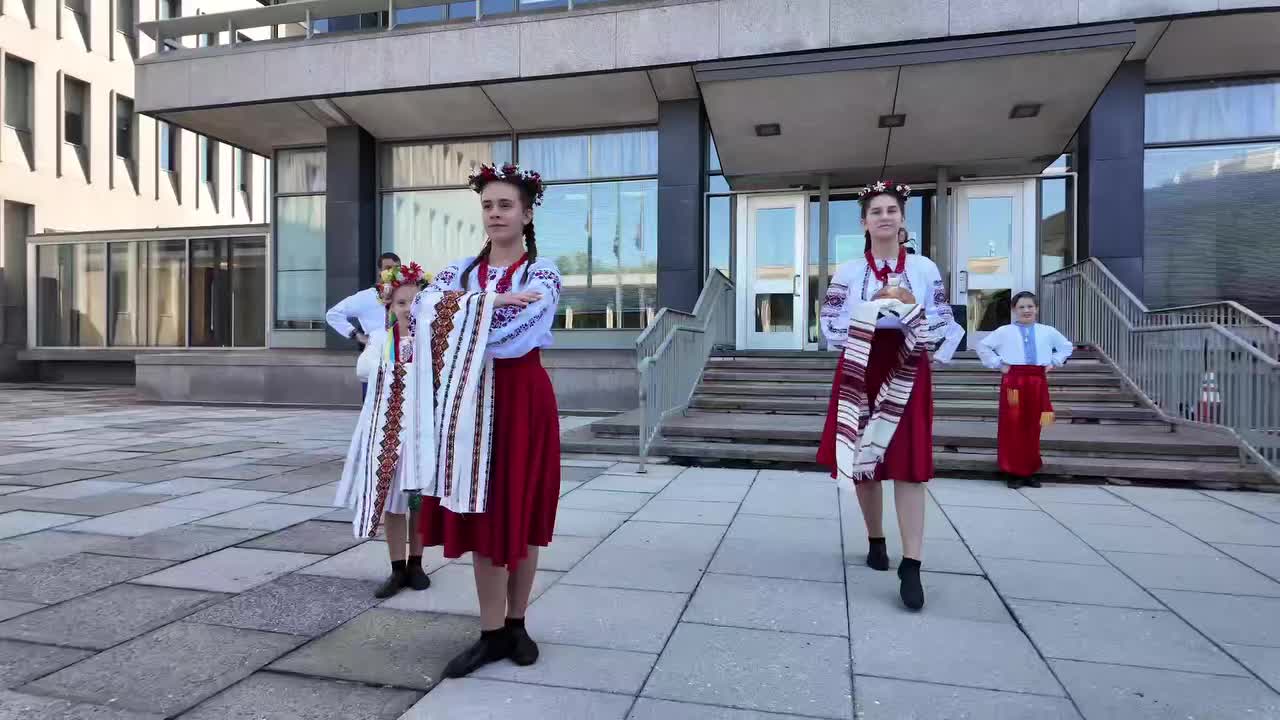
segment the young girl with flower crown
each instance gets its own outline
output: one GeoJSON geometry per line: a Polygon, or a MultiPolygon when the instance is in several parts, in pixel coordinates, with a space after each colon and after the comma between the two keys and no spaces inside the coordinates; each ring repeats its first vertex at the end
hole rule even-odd
{"type": "Polygon", "coordinates": [[[424,295],[431,293],[494,293],[485,354],[493,363],[493,421],[486,505],[482,513],[453,512],[434,497],[423,496],[420,529],[426,546],[442,545],[444,556],[452,559],[471,552],[481,618],[481,638],[447,665],[444,675],[453,678],[464,676],[488,663],[507,658],[521,666],[534,663],[539,649],[526,630],[524,620],[538,562],[539,549],[551,543],[560,488],[560,455],[557,405],[551,382],[540,361],[540,349],[548,346],[561,288],[561,276],[553,263],[538,257],[533,210],[541,201],[544,187],[538,174],[509,165],[483,168],[469,180],[471,188],[480,195],[480,207],[488,240],[477,256],[460,259],[442,269],[424,295]]]}

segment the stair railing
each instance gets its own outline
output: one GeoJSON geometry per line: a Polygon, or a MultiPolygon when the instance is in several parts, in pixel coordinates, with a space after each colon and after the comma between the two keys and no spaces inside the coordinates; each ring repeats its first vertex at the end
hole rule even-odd
{"type": "Polygon", "coordinates": [[[708,276],[692,313],[663,308],[636,341],[639,376],[640,425],[639,430],[639,472],[645,472],[647,457],[664,421],[687,407],[714,347],[733,344],[735,335],[734,304],[735,295],[733,283],[719,270],[713,270],[708,276]]]}
{"type": "Polygon", "coordinates": [[[1098,260],[1093,257],[1044,277],[1043,321],[1059,329],[1076,343],[1092,345],[1121,375],[1125,383],[1169,423],[1215,426],[1233,435],[1241,448],[1241,462],[1255,461],[1272,478],[1280,481],[1280,327],[1237,303],[1225,301],[1151,311],[1098,260]]]}

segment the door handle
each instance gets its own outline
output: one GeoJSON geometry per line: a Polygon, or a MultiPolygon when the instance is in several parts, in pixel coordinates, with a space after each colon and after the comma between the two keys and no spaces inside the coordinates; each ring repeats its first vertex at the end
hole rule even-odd
{"type": "Polygon", "coordinates": [[[801,275],[799,274],[795,274],[793,280],[793,297],[800,297],[800,285],[801,275]]]}

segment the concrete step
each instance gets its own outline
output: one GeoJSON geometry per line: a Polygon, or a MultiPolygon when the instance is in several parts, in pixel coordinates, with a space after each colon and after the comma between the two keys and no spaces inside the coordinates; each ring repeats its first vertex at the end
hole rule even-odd
{"type": "MultiPolygon", "coordinates": [[[[697,394],[757,397],[800,397],[827,398],[831,390],[831,378],[821,381],[742,381],[704,380],[697,388],[697,394]]],[[[1131,404],[1135,401],[1126,391],[1113,389],[1066,386],[1054,389],[1053,396],[1054,401],[1075,402],[1122,403],[1131,404]]],[[[998,385],[991,383],[980,385],[947,383],[936,377],[933,386],[935,399],[979,399],[995,401],[998,397],[998,385]]]]}
{"type": "MultiPolygon", "coordinates": [[[[838,360],[834,357],[761,358],[745,357],[714,356],[709,359],[708,367],[720,370],[827,370],[833,372],[838,360]]],[[[1060,373],[1092,372],[1111,374],[1111,368],[1098,360],[1090,359],[1078,359],[1073,356],[1068,364],[1053,371],[1060,373]]],[[[993,370],[986,368],[978,359],[958,359],[935,368],[935,374],[958,372],[979,372],[994,374],[993,370]]]]}
{"type": "MultiPolygon", "coordinates": [[[[805,397],[774,399],[746,398],[708,394],[696,396],[690,407],[692,411],[711,413],[744,412],[748,413],[817,416],[825,415],[827,399],[823,397],[805,397]],[[792,410],[784,410],[779,407],[783,403],[792,410]],[[741,400],[751,400],[751,404],[744,404],[741,400]]],[[[1166,424],[1155,411],[1128,403],[1090,404],[1066,404],[1059,399],[1055,403],[1055,411],[1060,421],[1119,423],[1166,424]]],[[[998,407],[995,398],[970,400],[966,399],[952,400],[938,399],[935,393],[935,418],[971,418],[994,421],[998,418],[998,407]]]]}
{"type": "MultiPolygon", "coordinates": [[[[828,393],[816,394],[805,393],[797,396],[758,396],[705,392],[701,386],[690,402],[690,408],[708,411],[735,411],[772,414],[826,415],[828,393]]],[[[1098,407],[1135,408],[1133,401],[1116,392],[1076,392],[1068,396],[1066,392],[1053,392],[1054,407],[1065,407],[1080,403],[1098,407]]],[[[934,388],[935,401],[959,401],[989,403],[994,409],[998,392],[996,388],[934,388]]]]}
{"type": "MultiPolygon", "coordinates": [[[[730,357],[737,358],[835,358],[840,354],[835,351],[760,350],[738,350],[721,348],[712,353],[712,358],[719,358],[730,357]]],[[[1075,350],[1072,355],[1072,360],[1083,359],[1097,360],[1101,357],[1093,348],[1083,347],[1075,350]]],[[[970,349],[957,351],[952,357],[957,360],[976,360],[978,356],[975,350],[970,349]]]]}
{"type": "MultiPolygon", "coordinates": [[[[787,370],[765,369],[723,369],[712,366],[703,371],[704,381],[749,382],[830,382],[835,369],[797,369],[787,370]]],[[[1049,377],[1050,387],[1121,388],[1121,380],[1111,372],[1074,372],[1070,373],[1051,373],[1049,377]]],[[[987,370],[978,371],[939,372],[935,378],[935,384],[966,385],[982,385],[999,386],[997,373],[987,370]]]]}

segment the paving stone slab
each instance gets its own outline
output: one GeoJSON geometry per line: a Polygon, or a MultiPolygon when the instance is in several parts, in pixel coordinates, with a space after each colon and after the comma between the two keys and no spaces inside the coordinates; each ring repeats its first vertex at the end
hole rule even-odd
{"type": "Polygon", "coordinates": [[[1220,557],[1222,553],[1210,545],[1179,529],[1171,527],[1136,527],[1112,525],[1078,525],[1071,528],[1087,543],[1100,551],[1119,551],[1197,557],[1220,557]]]}
{"type": "Polygon", "coordinates": [[[92,546],[93,553],[160,559],[184,562],[260,536],[263,531],[185,525],[181,525],[153,532],[134,538],[122,539],[113,537],[110,542],[92,546]]]}
{"type": "Polygon", "coordinates": [[[182,716],[182,720],[261,720],[278,718],[292,720],[329,720],[336,717],[351,720],[396,720],[423,696],[419,691],[369,686],[328,679],[298,677],[275,673],[259,672],[202,703],[182,716]]]}
{"type": "Polygon", "coordinates": [[[0,621],[6,620],[46,607],[41,604],[4,600],[0,600],[0,621]]]}
{"type": "Polygon", "coordinates": [[[165,720],[162,715],[113,708],[94,704],[74,702],[56,698],[51,698],[0,690],[0,718],[19,720],[165,720]]]}
{"type": "Polygon", "coordinates": [[[739,504],[732,502],[720,502],[652,499],[631,518],[637,521],[684,523],[719,525],[730,525],[738,511],[739,504]]]}
{"type": "MultiPolygon", "coordinates": [[[[625,476],[645,477],[650,476],[658,476],[672,478],[697,470],[704,470],[700,468],[687,468],[681,465],[661,464],[646,464],[644,473],[640,473],[636,462],[616,462],[604,469],[604,473],[625,476]]],[[[713,473],[723,473],[727,476],[735,473],[739,474],[749,472],[754,477],[754,471],[740,471],[713,469],[713,473]]]]}
{"type": "Polygon", "coordinates": [[[679,702],[641,697],[637,701],[627,720],[806,720],[806,716],[789,715],[742,710],[716,706],[679,702]]]}
{"type": "Polygon", "coordinates": [[[929,482],[929,493],[937,503],[945,507],[956,506],[1024,510],[1037,510],[1036,504],[1017,491],[1008,488],[1002,484],[978,480],[966,480],[956,484],[946,484],[937,480],[929,482]]]}
{"type": "MultiPolygon", "coordinates": [[[[565,466],[561,468],[560,476],[562,481],[570,481],[574,482],[585,483],[599,476],[604,472],[605,468],[597,468],[565,466]]],[[[637,481],[645,480],[644,476],[636,476],[637,481]]],[[[610,488],[597,488],[600,489],[612,489],[610,488]]],[[[657,492],[655,490],[647,492],[657,492]]]]}
{"type": "Polygon", "coordinates": [[[1028,499],[1042,508],[1047,504],[1073,504],[1126,506],[1131,505],[1126,500],[1111,493],[1102,487],[1079,484],[1055,483],[1045,483],[1039,488],[1023,488],[1019,491],[1028,499]]]}
{"type": "Polygon", "coordinates": [[[136,582],[141,584],[196,589],[217,592],[239,593],[324,559],[322,555],[238,548],[231,547],[182,563],[156,573],[137,578],[136,582]]]}
{"type": "Polygon", "coordinates": [[[581,482],[583,489],[628,492],[652,494],[660,492],[670,483],[672,478],[663,476],[625,475],[600,474],[601,470],[597,468],[580,468],[562,467],[562,481],[581,482]]]}
{"type": "Polygon", "coordinates": [[[1256,513],[1269,513],[1280,512],[1280,493],[1275,493],[1240,491],[1202,491],[1205,495],[1242,509],[1256,513]]]}
{"type": "Polygon", "coordinates": [[[859,720],[934,720],[938,718],[997,718],[1001,720],[1080,720],[1080,716],[1069,699],[1021,693],[1013,693],[865,676],[854,677],[856,716],[859,720]]]}
{"type": "Polygon", "coordinates": [[[50,499],[72,499],[95,495],[101,495],[120,490],[126,490],[137,486],[136,484],[97,479],[84,480],[33,489],[23,493],[21,497],[36,497],[50,499]]]}
{"type": "Polygon", "coordinates": [[[1171,612],[1016,600],[1009,603],[1027,633],[1046,658],[1076,660],[1229,675],[1243,675],[1244,669],[1171,612]]]}
{"type": "Polygon", "coordinates": [[[540,550],[538,568],[545,570],[565,572],[570,570],[584,557],[599,544],[600,538],[559,535],[555,535],[550,545],[540,550]]]}
{"type": "Polygon", "coordinates": [[[169,461],[153,459],[146,456],[136,456],[124,459],[108,461],[87,462],[80,458],[74,458],[65,463],[66,467],[88,470],[115,473],[120,473],[165,466],[171,464],[169,461]]]}
{"type": "Polygon", "coordinates": [[[340,469],[321,473],[311,468],[291,471],[265,477],[257,480],[243,482],[236,486],[240,489],[289,493],[299,492],[323,485],[327,485],[337,480],[340,475],[340,469]]]}
{"type": "Polygon", "coordinates": [[[1232,557],[1198,558],[1189,562],[1185,557],[1121,552],[1104,552],[1105,557],[1144,587],[1156,589],[1183,590],[1230,594],[1280,597],[1280,584],[1232,557]]]}
{"type": "Polygon", "coordinates": [[[984,558],[981,563],[998,592],[1006,598],[1023,599],[1150,609],[1163,609],[1162,605],[1140,586],[1113,567],[990,558],[984,558]]]}
{"type": "Polygon", "coordinates": [[[1214,545],[1219,549],[1274,580],[1280,581],[1280,554],[1272,547],[1220,543],[1214,545]]]}
{"type": "Polygon", "coordinates": [[[681,475],[673,480],[654,498],[664,500],[694,500],[718,502],[741,502],[749,492],[752,481],[741,476],[732,476],[706,475],[707,469],[698,468],[698,474],[681,475]]]}
{"type": "Polygon", "coordinates": [[[1216,543],[1234,543],[1280,547],[1280,524],[1275,521],[1217,501],[1212,501],[1208,506],[1172,504],[1157,508],[1152,512],[1205,542],[1216,543]]]}
{"type": "Polygon", "coordinates": [[[627,513],[632,513],[638,510],[649,500],[650,496],[643,493],[597,490],[591,490],[579,488],[563,496],[560,501],[559,506],[568,509],[590,510],[627,513]]]}
{"type": "Polygon", "coordinates": [[[64,527],[67,531],[112,535],[124,537],[135,537],[198,520],[211,514],[209,510],[180,508],[147,506],[81,521],[64,527]]]}
{"type": "Polygon", "coordinates": [[[975,555],[979,557],[1008,558],[1082,564],[1106,565],[1105,559],[1083,541],[1045,513],[1016,510],[952,506],[947,509],[947,515],[975,555]]]}
{"type": "Polygon", "coordinates": [[[54,527],[63,526],[85,519],[75,515],[19,510],[15,510],[0,514],[0,539],[20,536],[54,527]]]}
{"type": "Polygon", "coordinates": [[[730,526],[710,566],[710,571],[719,573],[838,582],[843,578],[844,565],[841,551],[839,523],[833,520],[739,515],[730,526]]]}
{"type": "Polygon", "coordinates": [[[17,687],[29,681],[49,674],[92,655],[91,651],[69,648],[64,648],[7,640],[0,640],[0,688],[12,688],[17,687]]]}
{"type": "Polygon", "coordinates": [[[180,477],[171,480],[167,480],[149,484],[137,484],[126,491],[131,493],[179,496],[185,496],[225,487],[237,487],[241,481],[193,477],[180,477]]]}
{"type": "Polygon", "coordinates": [[[280,530],[331,512],[331,508],[303,506],[271,503],[262,503],[226,513],[211,516],[195,521],[199,525],[265,530],[265,531],[280,530]]]}
{"type": "Polygon", "coordinates": [[[932,616],[928,607],[922,614],[852,627],[852,653],[855,673],[874,673],[878,676],[1005,691],[1058,696],[1064,695],[1061,688],[1022,631],[1014,624],[984,622],[932,616]]]}
{"type": "MultiPolygon", "coordinates": [[[[36,486],[22,485],[16,485],[0,484],[0,495],[6,495],[14,493],[21,492],[33,489],[36,486]]],[[[0,480],[9,479],[0,476],[0,480]]]]}
{"type": "Polygon", "coordinates": [[[546,642],[654,653],[660,652],[685,606],[688,596],[684,594],[568,585],[560,583],[553,586],[531,605],[527,616],[530,634],[546,642]]]}
{"type": "Polygon", "coordinates": [[[832,481],[821,483],[775,478],[758,478],[741,504],[740,512],[747,514],[835,519],[840,518],[836,484],[832,481]]]}
{"type": "Polygon", "coordinates": [[[1222,644],[1223,649],[1256,675],[1273,689],[1280,691],[1280,648],[1248,645],[1222,644]]]}
{"type": "Polygon", "coordinates": [[[52,512],[97,517],[155,504],[174,498],[168,495],[144,495],[125,492],[115,492],[106,494],[68,499],[46,500],[38,509],[43,512],[52,512]]]}
{"type": "MultiPolygon", "coordinates": [[[[7,468],[0,471],[6,473],[12,473],[21,477],[21,484],[35,486],[44,487],[100,477],[110,474],[107,470],[90,470],[61,467],[27,474],[20,472],[13,472],[18,468],[7,468]]],[[[130,481],[112,477],[113,480],[130,481]]]]}
{"type": "Polygon", "coordinates": [[[103,650],[186,616],[225,597],[217,594],[169,588],[146,587],[123,583],[0,623],[0,637],[46,644],[95,650],[103,650]]]}
{"type": "Polygon", "coordinates": [[[324,515],[318,516],[316,520],[328,522],[337,522],[346,523],[349,527],[354,519],[354,509],[350,508],[340,508],[324,515]]]}
{"type": "MultiPolygon", "coordinates": [[[[243,481],[260,479],[281,474],[284,470],[283,466],[251,463],[236,464],[225,467],[216,467],[195,471],[192,476],[243,481]]],[[[239,458],[233,459],[238,462],[239,458]]]]}
{"type": "Polygon", "coordinates": [[[139,711],[157,711],[165,715],[173,715],[193,706],[250,675],[255,671],[305,641],[299,637],[178,621],[24,686],[24,691],[116,706],[139,711]]]}
{"type": "MultiPolygon", "coordinates": [[[[922,578],[926,599],[925,611],[932,618],[947,618],[998,623],[1012,623],[1012,619],[1000,598],[985,577],[967,575],[924,572],[922,578]]],[[[847,574],[848,612],[849,625],[855,627],[878,622],[908,621],[917,615],[903,607],[899,593],[900,583],[895,572],[881,572],[861,565],[849,566],[847,574]]]]}
{"type": "Polygon", "coordinates": [[[270,669],[286,672],[428,691],[439,682],[445,664],[477,639],[480,625],[476,619],[464,616],[420,613],[375,608],[360,615],[333,631],[272,664],[270,669]]]}
{"type": "Polygon", "coordinates": [[[466,678],[459,680],[448,680],[403,715],[401,720],[434,720],[447,717],[480,718],[487,720],[529,720],[533,718],[590,718],[594,720],[624,720],[633,699],[627,696],[574,689],[538,686],[475,678],[466,678]]]}
{"type": "MultiPolygon", "coordinates": [[[[147,484],[165,481],[189,475],[184,469],[166,461],[166,464],[115,473],[111,475],[110,479],[115,481],[147,484]]],[[[105,474],[96,471],[95,476],[105,474]]]]}
{"type": "MultiPolygon", "coordinates": [[[[378,540],[366,542],[300,570],[301,573],[380,582],[389,575],[389,558],[385,542],[378,540]]],[[[423,565],[425,571],[430,573],[450,562],[442,556],[442,548],[424,548],[423,565]]],[[[351,526],[345,526],[349,533],[351,526]]]]}
{"type": "Polygon", "coordinates": [[[317,554],[332,555],[343,552],[365,541],[354,537],[351,528],[340,524],[316,521],[307,521],[281,531],[260,537],[241,546],[248,548],[300,552],[317,554]]]}
{"type": "Polygon", "coordinates": [[[318,576],[291,574],[283,577],[201,611],[190,617],[190,621],[313,637],[329,631],[379,603],[373,595],[376,585],[370,582],[318,576]]]}
{"type": "Polygon", "coordinates": [[[157,507],[185,508],[207,510],[216,513],[223,513],[279,498],[281,494],[224,487],[200,492],[164,502],[157,507]]]}
{"type": "MultiPolygon", "coordinates": [[[[479,608],[474,582],[473,568],[469,565],[448,564],[430,573],[432,581],[431,587],[425,591],[403,590],[382,603],[383,607],[414,611],[479,616],[479,608]]],[[[548,588],[562,577],[561,573],[538,570],[535,576],[530,598],[535,601],[548,588]]]]}
{"type": "Polygon", "coordinates": [[[169,561],[99,555],[80,553],[16,570],[0,572],[0,597],[21,602],[58,603],[122,582],[136,578],[172,565],[169,561]]]}
{"type": "Polygon", "coordinates": [[[1280,598],[1270,597],[1240,596],[1169,590],[1154,590],[1155,595],[1188,622],[1217,642],[1280,647],[1280,598]]]}
{"type": "Polygon", "coordinates": [[[1073,528],[1083,525],[1122,525],[1140,527],[1152,527],[1171,528],[1172,526],[1161,518],[1144,509],[1131,505],[1093,505],[1046,502],[1040,506],[1044,511],[1069,528],[1073,528]]]}
{"type": "Polygon", "coordinates": [[[709,573],[703,578],[682,618],[686,622],[786,632],[794,632],[848,637],[848,619],[844,610],[844,585],[837,583],[727,575],[709,573]]]}
{"type": "Polygon", "coordinates": [[[538,662],[531,666],[521,667],[508,660],[490,664],[473,673],[472,677],[493,679],[514,682],[602,691],[635,695],[639,693],[657,658],[656,654],[597,648],[589,648],[548,643],[539,643],[540,654],[538,662]]]}
{"type": "Polygon", "coordinates": [[[0,569],[17,569],[75,554],[84,550],[92,549],[117,540],[115,536],[74,533],[57,530],[46,530],[0,541],[0,569]]]}
{"type": "Polygon", "coordinates": [[[1253,678],[1229,677],[1114,665],[1054,660],[1050,663],[1086,718],[1114,718],[1118,720],[1167,720],[1171,718],[1280,718],[1280,696],[1253,678]]]}
{"type": "Polygon", "coordinates": [[[567,535],[600,538],[606,537],[628,519],[630,514],[626,513],[558,508],[554,532],[558,535],[567,535]]]}
{"type": "Polygon", "coordinates": [[[850,718],[852,696],[848,650],[845,639],[840,638],[680,623],[660,657],[643,691],[644,696],[757,710],[833,718],[850,718]]]}
{"type": "Polygon", "coordinates": [[[584,483],[568,481],[562,481],[559,485],[558,495],[561,497],[575,490],[583,485],[584,483]]]}
{"type": "Polygon", "coordinates": [[[337,490],[337,483],[328,483],[308,489],[293,493],[279,498],[279,502],[287,504],[320,507],[332,509],[335,505],[337,490]]]}
{"type": "Polygon", "coordinates": [[[566,584],[588,585],[674,592],[692,592],[706,568],[724,532],[722,526],[637,522],[626,523],[578,563],[564,578],[566,584]]]}

